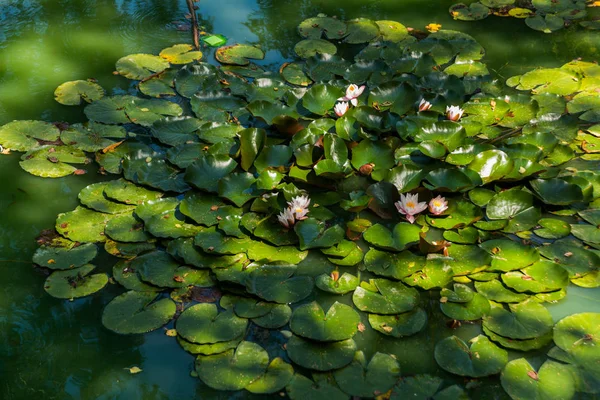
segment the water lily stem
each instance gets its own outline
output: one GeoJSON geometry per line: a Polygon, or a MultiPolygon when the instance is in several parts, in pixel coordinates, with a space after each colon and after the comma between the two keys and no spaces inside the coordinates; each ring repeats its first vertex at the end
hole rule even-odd
{"type": "Polygon", "coordinates": [[[199,35],[197,17],[196,12],[196,8],[193,3],[194,3],[194,0],[187,0],[187,3],[189,11],[191,16],[192,22],[192,30],[193,40],[194,46],[197,51],[200,47],[199,42],[199,35]]]}

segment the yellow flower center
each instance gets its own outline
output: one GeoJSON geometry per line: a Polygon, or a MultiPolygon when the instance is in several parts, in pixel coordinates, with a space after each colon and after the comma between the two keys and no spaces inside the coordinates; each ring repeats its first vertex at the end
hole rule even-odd
{"type": "Polygon", "coordinates": [[[304,210],[302,208],[298,207],[295,209],[296,214],[297,213],[300,213],[304,210]]]}
{"type": "Polygon", "coordinates": [[[354,85],[350,85],[349,89],[352,91],[356,90],[356,86],[354,85]]]}
{"type": "Polygon", "coordinates": [[[417,205],[414,202],[410,201],[406,203],[406,206],[410,208],[413,208],[417,205]]]}
{"type": "Polygon", "coordinates": [[[439,201],[434,201],[433,203],[434,207],[442,207],[442,203],[439,201]]]}

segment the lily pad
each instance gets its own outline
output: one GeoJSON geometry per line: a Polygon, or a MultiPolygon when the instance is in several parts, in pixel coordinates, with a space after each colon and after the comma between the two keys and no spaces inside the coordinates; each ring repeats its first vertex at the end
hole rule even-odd
{"type": "Polygon", "coordinates": [[[53,141],[59,139],[60,131],[54,125],[47,122],[39,121],[13,121],[0,127],[0,143],[4,148],[16,151],[28,151],[39,146],[38,140],[49,141],[53,141]]]}
{"type": "Polygon", "coordinates": [[[535,248],[518,243],[514,241],[502,239],[494,239],[482,243],[480,247],[487,251],[492,256],[492,269],[505,272],[519,269],[530,265],[539,260],[539,253],[535,248]]]}
{"type": "Polygon", "coordinates": [[[419,294],[416,289],[408,287],[400,282],[395,282],[384,279],[375,279],[373,282],[378,292],[376,292],[366,289],[361,286],[356,288],[352,298],[355,305],[359,310],[372,313],[383,314],[397,314],[409,311],[415,308],[418,302],[419,294]]]}
{"type": "Polygon", "coordinates": [[[124,334],[135,334],[146,333],[159,328],[169,322],[174,316],[176,312],[176,306],[174,302],[167,298],[162,298],[157,301],[157,294],[150,292],[142,292],[130,291],[114,298],[105,308],[102,317],[102,324],[107,328],[117,333],[124,334]]]}
{"type": "Polygon", "coordinates": [[[508,353],[494,344],[486,337],[486,336],[480,335],[469,341],[470,346],[456,336],[450,336],[437,343],[435,349],[435,358],[438,364],[445,370],[457,375],[472,377],[482,377],[496,374],[501,371],[508,361],[508,353]]]}
{"type": "Polygon", "coordinates": [[[553,321],[551,315],[545,307],[538,303],[531,301],[527,301],[517,304],[509,304],[510,312],[499,305],[492,307],[488,315],[483,319],[483,323],[486,328],[502,336],[514,339],[530,339],[544,335],[551,331],[553,326],[553,321]]]}
{"type": "Polygon", "coordinates": [[[344,37],[346,33],[346,24],[338,19],[324,16],[318,16],[313,18],[309,18],[303,21],[298,27],[298,32],[302,37],[312,39],[320,39],[323,34],[329,39],[340,39],[344,37]]]}
{"type": "Polygon", "coordinates": [[[179,44],[163,49],[158,55],[163,58],[172,64],[187,64],[196,61],[200,60],[202,57],[202,52],[198,51],[193,51],[193,47],[188,44],[179,44]]]}
{"type": "Polygon", "coordinates": [[[277,392],[284,388],[291,380],[294,374],[294,370],[292,366],[279,357],[277,357],[271,361],[264,375],[245,387],[245,389],[252,393],[259,394],[268,394],[277,392]]]}
{"type": "Polygon", "coordinates": [[[368,314],[369,325],[375,330],[385,335],[399,338],[413,335],[423,330],[427,325],[428,320],[427,313],[422,308],[418,307],[411,311],[395,315],[390,315],[368,314]]]}
{"type": "Polygon", "coordinates": [[[320,400],[348,400],[349,396],[344,393],[336,386],[330,383],[326,379],[322,379],[314,381],[300,374],[296,373],[286,388],[288,394],[291,400],[297,400],[309,399],[320,400]]]}
{"type": "Polygon", "coordinates": [[[140,80],[151,77],[153,74],[162,72],[170,66],[167,61],[157,56],[148,54],[133,54],[120,58],[116,64],[116,68],[119,73],[120,74],[129,79],[140,80]]]}
{"type": "Polygon", "coordinates": [[[34,254],[32,260],[36,264],[54,270],[63,270],[81,267],[95,258],[97,254],[97,245],[90,243],[78,246],[70,247],[62,247],[42,246],[37,249],[34,254]]]}
{"type": "Polygon", "coordinates": [[[503,389],[514,399],[533,399],[538,400],[554,398],[567,399],[571,399],[575,393],[575,383],[572,375],[567,366],[547,359],[537,372],[535,370],[526,359],[522,358],[513,360],[506,365],[501,375],[501,381],[503,389]]]}
{"type": "Polygon", "coordinates": [[[328,371],[344,367],[352,362],[356,349],[356,343],[351,339],[335,342],[316,342],[303,339],[297,336],[292,336],[286,345],[287,354],[293,362],[303,367],[319,371],[328,371]]]}
{"type": "Polygon", "coordinates": [[[554,341],[558,347],[562,349],[572,356],[576,363],[589,368],[596,369],[600,358],[600,354],[598,350],[598,330],[600,318],[600,314],[596,313],[579,313],[565,317],[556,324],[554,328],[554,341]]]}
{"type": "Polygon", "coordinates": [[[45,280],[44,288],[48,294],[57,298],[70,299],[87,296],[100,290],[108,283],[108,276],[102,273],[90,275],[91,271],[95,269],[95,266],[91,264],[86,264],[81,267],[62,271],[55,271],[45,280]]]}
{"type": "Polygon", "coordinates": [[[55,99],[58,102],[64,105],[81,105],[82,100],[88,103],[98,100],[104,96],[105,92],[103,88],[92,80],[77,80],[63,83],[57,87],[54,93],[55,99]]]}
{"type": "Polygon", "coordinates": [[[104,233],[105,226],[112,215],[97,212],[78,206],[75,210],[65,213],[59,214],[56,221],[56,230],[63,236],[73,241],[85,243],[88,242],[102,242],[106,240],[104,233]]]}
{"type": "Polygon", "coordinates": [[[242,44],[237,44],[229,46],[221,47],[215,53],[216,59],[223,64],[229,64],[245,66],[250,63],[249,59],[255,59],[262,60],[265,56],[264,52],[260,48],[253,46],[242,44]]]}
{"type": "Polygon", "coordinates": [[[301,306],[294,311],[290,323],[290,328],[295,334],[305,338],[324,342],[339,341],[352,338],[357,331],[357,327],[360,321],[360,315],[349,306],[336,302],[330,307],[326,314],[318,303],[312,301],[312,303],[301,306]]]}
{"type": "Polygon", "coordinates": [[[269,358],[268,354],[260,345],[250,342],[242,341],[235,350],[229,350],[223,353],[209,356],[199,356],[196,360],[195,367],[199,377],[206,385],[215,389],[224,390],[240,390],[249,385],[262,376],[269,366],[269,358]]]}
{"type": "Polygon", "coordinates": [[[395,358],[390,355],[376,352],[367,364],[363,351],[357,351],[353,361],[347,366],[334,372],[334,377],[338,385],[347,393],[352,396],[370,398],[386,392],[393,387],[400,375],[400,368],[395,358]]]}
{"type": "Polygon", "coordinates": [[[296,276],[297,265],[261,265],[251,271],[247,278],[246,287],[248,291],[268,301],[272,301],[283,304],[296,302],[308,297],[312,291],[314,284],[313,278],[306,276],[296,276]]]}
{"type": "Polygon", "coordinates": [[[235,315],[232,309],[221,312],[219,312],[216,305],[211,303],[201,303],[188,308],[178,317],[176,327],[178,334],[190,342],[200,344],[204,344],[231,341],[240,336],[245,332],[247,325],[247,319],[241,318],[235,315]]]}

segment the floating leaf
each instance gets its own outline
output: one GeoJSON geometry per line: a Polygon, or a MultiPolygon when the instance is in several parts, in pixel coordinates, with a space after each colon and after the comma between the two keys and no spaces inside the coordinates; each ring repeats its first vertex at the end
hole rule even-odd
{"type": "Polygon", "coordinates": [[[82,100],[88,103],[98,100],[104,96],[105,92],[101,86],[90,80],[77,80],[63,83],[57,87],[54,93],[55,99],[58,102],[65,105],[80,105],[82,100]]]}
{"type": "Polygon", "coordinates": [[[491,342],[483,334],[469,340],[470,346],[456,336],[450,336],[437,343],[435,349],[435,358],[438,364],[445,370],[457,375],[472,377],[480,377],[492,375],[499,373],[508,361],[508,353],[491,342]]]}
{"type": "Polygon", "coordinates": [[[176,304],[166,297],[154,302],[157,298],[157,293],[130,291],[114,298],[105,308],[102,317],[102,324],[107,328],[117,333],[124,334],[137,334],[149,332],[159,328],[171,320],[175,314],[176,310],[176,304]]]}
{"type": "Polygon", "coordinates": [[[81,267],[62,271],[55,271],[45,280],[44,288],[48,294],[56,298],[69,299],[86,296],[101,290],[108,282],[108,276],[105,274],[96,274],[90,275],[91,271],[95,269],[95,266],[91,264],[86,264],[81,267]]]}
{"type": "Polygon", "coordinates": [[[298,307],[293,314],[290,323],[290,328],[295,334],[308,339],[327,342],[344,340],[352,338],[356,332],[360,317],[357,312],[348,306],[337,302],[330,307],[326,314],[318,303],[314,302],[298,307]]]}

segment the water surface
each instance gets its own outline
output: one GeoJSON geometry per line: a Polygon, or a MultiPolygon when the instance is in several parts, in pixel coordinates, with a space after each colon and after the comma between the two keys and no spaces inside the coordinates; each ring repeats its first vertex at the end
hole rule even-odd
{"type": "MultiPolygon", "coordinates": [[[[72,210],[77,204],[77,194],[86,185],[106,178],[92,170],[86,175],[51,180],[35,177],[23,172],[18,165],[19,154],[0,156],[0,333],[0,398],[6,400],[30,398],[51,399],[166,399],[250,397],[242,393],[235,394],[210,390],[190,375],[194,360],[161,330],[145,335],[120,336],[106,330],[100,323],[101,309],[120,291],[112,286],[90,297],[70,302],[52,298],[43,291],[44,273],[31,267],[30,258],[36,247],[35,238],[42,229],[51,228],[58,213],[72,210]],[[133,366],[142,367],[143,373],[131,375],[127,369],[133,366]]],[[[187,7],[183,0],[0,0],[0,125],[15,119],[79,122],[83,120],[82,107],[65,107],[53,101],[53,90],[67,80],[94,78],[111,94],[134,92],[129,80],[112,75],[116,59],[131,53],[155,53],[176,43],[190,43],[190,34],[185,30],[187,7]]],[[[268,55],[261,64],[272,67],[293,56],[293,47],[298,40],[296,26],[304,19],[321,12],[347,19],[359,17],[396,20],[417,30],[434,21],[447,29],[461,30],[474,36],[487,50],[485,61],[500,80],[541,65],[554,67],[579,57],[591,61],[600,59],[600,40],[579,28],[547,35],[531,30],[520,20],[493,18],[474,23],[454,22],[446,12],[454,0],[345,0],[341,2],[326,0],[202,0],[199,4],[204,30],[225,35],[233,42],[260,44],[268,55]]],[[[378,345],[397,355],[405,373],[436,371],[435,360],[421,356],[445,328],[431,322],[423,344],[423,339],[409,339],[395,344],[380,336],[378,345]]],[[[570,287],[568,300],[549,307],[556,320],[575,312],[600,311],[599,291],[570,287]]],[[[102,271],[109,271],[114,260],[108,258],[99,264],[102,271]]],[[[474,328],[466,326],[459,334],[469,336],[474,328]]]]}

